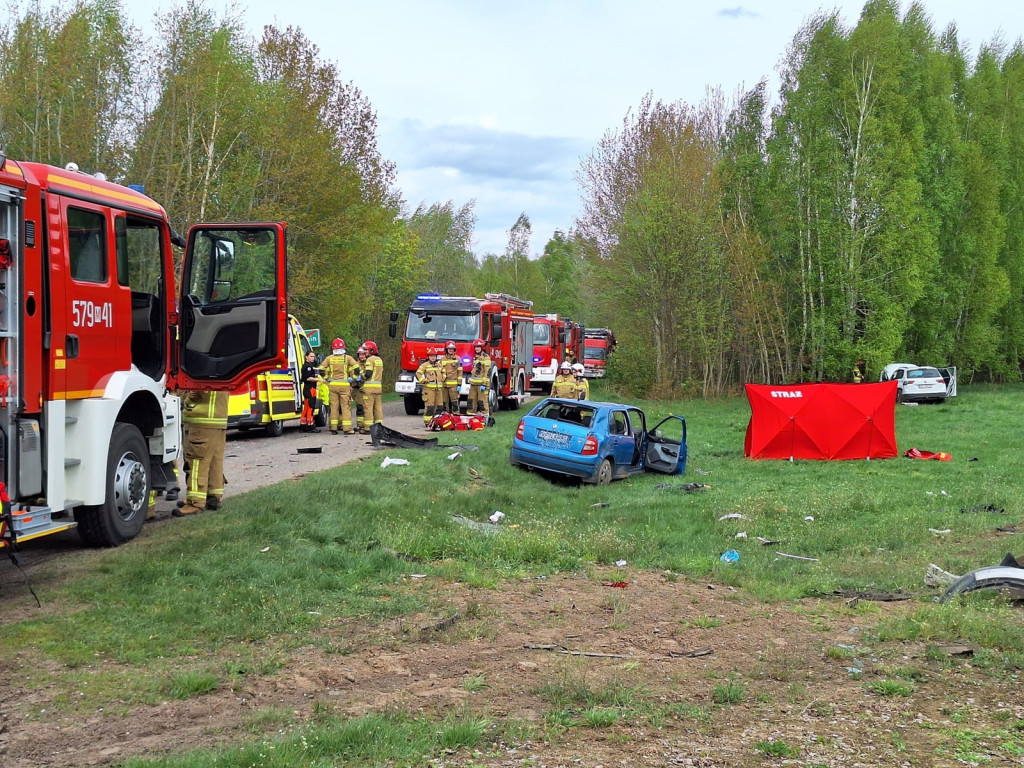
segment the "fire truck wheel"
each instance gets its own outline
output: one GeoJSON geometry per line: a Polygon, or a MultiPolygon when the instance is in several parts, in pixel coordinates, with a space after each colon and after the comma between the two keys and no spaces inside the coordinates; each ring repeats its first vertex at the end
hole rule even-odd
{"type": "Polygon", "coordinates": [[[487,395],[488,399],[489,413],[493,414],[499,410],[500,399],[499,401],[499,380],[496,371],[492,370],[491,375],[490,386],[487,395]]]}
{"type": "Polygon", "coordinates": [[[405,411],[406,415],[417,415],[424,406],[424,404],[421,396],[415,395],[412,395],[403,397],[405,411]]]}
{"type": "Polygon", "coordinates": [[[102,504],[77,507],[75,511],[75,518],[78,523],[78,531],[83,541],[90,546],[117,546],[135,537],[141,530],[146,516],[150,489],[149,456],[144,438],[138,428],[132,424],[116,423],[111,436],[106,473],[106,501],[102,504]]]}
{"type": "Polygon", "coordinates": [[[271,437],[280,437],[283,433],[283,420],[271,420],[265,427],[266,434],[271,437]]]}

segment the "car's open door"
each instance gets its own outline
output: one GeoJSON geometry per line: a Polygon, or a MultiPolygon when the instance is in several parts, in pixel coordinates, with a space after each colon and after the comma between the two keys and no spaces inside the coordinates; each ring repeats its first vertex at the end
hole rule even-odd
{"type": "Polygon", "coordinates": [[[938,369],[946,384],[947,390],[946,397],[955,397],[957,394],[957,369],[954,365],[950,367],[942,368],[938,369]]]}
{"type": "Polygon", "coordinates": [[[646,433],[644,453],[646,470],[666,474],[684,474],[687,451],[685,418],[671,414],[646,433]]]}
{"type": "Polygon", "coordinates": [[[197,225],[189,230],[178,299],[179,335],[172,385],[182,389],[235,389],[251,377],[266,370],[287,367],[286,224],[272,223],[197,225]]]}

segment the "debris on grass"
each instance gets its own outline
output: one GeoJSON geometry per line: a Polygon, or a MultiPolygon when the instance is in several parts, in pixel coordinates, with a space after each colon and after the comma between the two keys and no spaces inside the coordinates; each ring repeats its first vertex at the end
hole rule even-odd
{"type": "Polygon", "coordinates": [[[492,523],[486,523],[475,521],[460,515],[454,515],[451,519],[458,524],[485,534],[495,534],[502,530],[501,526],[496,525],[492,523]]]}
{"type": "Polygon", "coordinates": [[[960,513],[965,514],[978,513],[1001,514],[1005,513],[1005,509],[997,507],[992,504],[987,504],[983,505],[977,505],[972,507],[960,509],[960,513]]]}
{"type": "Polygon", "coordinates": [[[686,483],[682,484],[660,483],[655,486],[655,489],[681,490],[687,493],[692,493],[705,490],[711,487],[709,484],[699,483],[686,483]]]}
{"type": "Polygon", "coordinates": [[[399,458],[393,459],[387,455],[381,464],[381,467],[384,468],[393,465],[410,465],[408,460],[399,458]]]}
{"type": "Polygon", "coordinates": [[[819,562],[819,558],[808,557],[784,553],[776,551],[775,554],[780,557],[799,560],[815,562],[819,562]]]}
{"type": "Polygon", "coordinates": [[[960,578],[960,576],[949,572],[941,568],[935,564],[929,564],[924,579],[924,584],[929,587],[947,587],[960,578]]]}
{"type": "Polygon", "coordinates": [[[739,520],[743,520],[747,519],[745,515],[738,513],[731,513],[721,516],[718,520],[719,522],[734,519],[739,520]]]}

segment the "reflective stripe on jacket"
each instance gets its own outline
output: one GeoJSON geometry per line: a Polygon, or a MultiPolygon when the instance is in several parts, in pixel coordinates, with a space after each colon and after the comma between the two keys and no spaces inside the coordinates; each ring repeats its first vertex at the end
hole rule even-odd
{"type": "Polygon", "coordinates": [[[223,429],[227,429],[229,399],[230,395],[225,391],[218,392],[193,390],[187,392],[183,398],[183,422],[191,425],[223,429]]]}

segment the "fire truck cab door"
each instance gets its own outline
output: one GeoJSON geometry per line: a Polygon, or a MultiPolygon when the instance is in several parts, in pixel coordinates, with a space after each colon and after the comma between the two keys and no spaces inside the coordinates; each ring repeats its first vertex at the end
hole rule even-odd
{"type": "Polygon", "coordinates": [[[270,369],[287,367],[286,228],[284,223],[196,225],[189,230],[178,299],[179,325],[177,387],[185,389],[236,389],[253,376],[270,369]]]}

